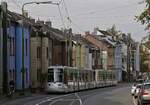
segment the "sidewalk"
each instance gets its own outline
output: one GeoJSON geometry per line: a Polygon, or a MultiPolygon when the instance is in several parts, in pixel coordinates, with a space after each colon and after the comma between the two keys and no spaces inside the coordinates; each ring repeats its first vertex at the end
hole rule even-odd
{"type": "Polygon", "coordinates": [[[12,98],[6,97],[0,97],[0,105],[21,105],[23,103],[32,102],[37,101],[42,99],[46,99],[51,97],[55,97],[55,95],[46,94],[44,93],[40,92],[38,93],[26,93],[25,95],[15,94],[12,98]]]}
{"type": "Polygon", "coordinates": [[[27,97],[32,96],[32,93],[28,92],[25,92],[24,95],[21,95],[20,92],[16,92],[11,96],[13,97],[5,96],[7,95],[3,96],[0,96],[0,105],[3,103],[8,102],[6,101],[11,101],[17,99],[23,98],[27,97]]]}

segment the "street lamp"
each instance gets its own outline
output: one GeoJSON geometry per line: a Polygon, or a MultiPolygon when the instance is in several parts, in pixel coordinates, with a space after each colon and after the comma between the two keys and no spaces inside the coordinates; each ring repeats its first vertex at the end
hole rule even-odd
{"type": "Polygon", "coordinates": [[[23,93],[22,93],[24,96],[24,87],[25,89],[24,85],[25,87],[24,83],[24,79],[25,75],[23,74],[25,74],[24,61],[24,26],[23,28],[24,24],[24,19],[25,15],[24,12],[24,8],[26,5],[33,4],[39,4],[37,5],[42,4],[47,4],[58,5],[58,7],[60,3],[49,1],[45,1],[43,2],[28,2],[23,4],[22,7],[22,15],[24,16],[21,23],[22,25],[22,85],[23,93]]]}
{"type": "Polygon", "coordinates": [[[42,4],[48,4],[59,5],[60,3],[55,2],[57,3],[50,1],[38,2],[34,1],[36,2],[28,2],[23,4],[22,7],[22,14],[24,17],[24,9],[25,5],[32,4],[39,4],[37,5],[42,4]]]}

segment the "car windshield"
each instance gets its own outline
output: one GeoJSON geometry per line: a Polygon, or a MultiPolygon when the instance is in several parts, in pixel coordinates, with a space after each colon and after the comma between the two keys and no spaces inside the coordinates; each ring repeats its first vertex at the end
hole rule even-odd
{"type": "Polygon", "coordinates": [[[144,89],[150,89],[150,84],[145,84],[144,87],[144,89]]]}
{"type": "Polygon", "coordinates": [[[142,85],[137,85],[137,88],[141,88],[142,85]]]}

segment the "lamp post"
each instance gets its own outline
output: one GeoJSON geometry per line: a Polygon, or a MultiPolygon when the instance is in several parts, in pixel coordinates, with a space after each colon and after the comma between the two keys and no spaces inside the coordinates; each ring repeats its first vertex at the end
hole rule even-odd
{"type": "Polygon", "coordinates": [[[34,1],[36,2],[28,2],[23,4],[22,7],[22,12],[23,18],[21,24],[22,22],[22,89],[23,93],[22,93],[24,96],[24,87],[25,89],[24,79],[25,75],[23,74],[25,74],[24,61],[24,21],[25,17],[24,8],[26,5],[33,4],[37,4],[37,5],[42,4],[46,4],[59,5],[60,3],[55,2],[57,3],[50,1],[38,2],[34,1]]]}

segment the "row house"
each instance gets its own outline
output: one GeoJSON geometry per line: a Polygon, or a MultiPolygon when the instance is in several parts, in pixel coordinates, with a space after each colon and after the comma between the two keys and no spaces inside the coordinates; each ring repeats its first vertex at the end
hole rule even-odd
{"type": "Polygon", "coordinates": [[[107,66],[109,70],[114,70],[115,68],[115,43],[112,38],[113,37],[110,37],[108,32],[103,30],[99,30],[99,28],[97,33],[100,33],[94,36],[100,41],[103,42],[103,43],[107,48],[106,52],[107,50],[107,58],[108,62],[107,60],[107,66]]]}
{"type": "Polygon", "coordinates": [[[34,18],[33,20],[32,24],[33,23],[31,35],[30,41],[31,39],[31,46],[30,44],[31,50],[31,66],[30,79],[30,83],[32,90],[36,91],[37,88],[37,90],[42,89],[44,88],[47,76],[47,70],[49,66],[59,66],[57,65],[66,66],[70,66],[68,62],[69,56],[69,41],[66,36],[67,32],[66,31],[62,31],[58,29],[52,27],[50,21],[45,22],[43,21],[39,21],[39,20],[35,22],[34,18]]]}
{"type": "Polygon", "coordinates": [[[3,40],[1,44],[1,46],[3,50],[1,53],[1,58],[0,58],[2,62],[1,64],[3,65],[0,71],[0,75],[4,75],[2,77],[0,88],[3,93],[7,93],[9,89],[9,83],[12,79],[14,81],[16,90],[20,91],[21,90],[28,89],[29,87],[29,81],[30,63],[30,32],[31,28],[30,24],[25,20],[28,20],[19,14],[11,12],[7,10],[7,4],[2,2],[1,9],[5,10],[5,13],[1,13],[2,25],[2,31],[0,35],[3,40]],[[21,21],[23,19],[26,21],[21,21]],[[24,47],[24,52],[22,52],[23,50],[24,47]],[[24,39],[24,41],[22,40],[24,39]],[[24,35],[24,38],[23,37],[24,35]]]}
{"type": "Polygon", "coordinates": [[[70,58],[69,51],[69,42],[67,38],[66,37],[66,36],[65,32],[55,28],[51,28],[52,36],[53,36],[52,45],[52,65],[55,66],[61,65],[62,66],[69,66],[69,56],[70,58]]]}
{"type": "Polygon", "coordinates": [[[47,70],[49,63],[49,47],[48,49],[49,40],[48,31],[43,30],[43,28],[44,22],[42,21],[37,21],[36,24],[34,18],[32,21],[33,24],[31,34],[30,42],[31,42],[30,46],[31,52],[31,63],[30,80],[30,84],[32,89],[34,90],[36,89],[41,88],[43,87],[40,87],[45,85],[43,84],[46,76],[47,70]]]}
{"type": "Polygon", "coordinates": [[[74,34],[72,41],[73,39],[73,52],[72,57],[73,63],[73,67],[77,67],[81,69],[92,69],[92,52],[91,54],[90,49],[94,46],[86,40],[86,39],[81,36],[81,34],[76,34],[75,36],[74,34]]]}
{"type": "Polygon", "coordinates": [[[93,51],[94,53],[93,52],[93,56],[92,59],[93,57],[93,62],[95,65],[96,66],[92,68],[95,69],[101,69],[110,70],[114,69],[114,46],[111,42],[104,38],[103,38],[99,35],[91,35],[88,31],[88,34],[87,32],[85,36],[84,36],[86,40],[87,40],[98,48],[98,49],[93,51]]]}
{"type": "Polygon", "coordinates": [[[125,76],[127,72],[127,45],[122,41],[118,41],[117,43],[116,41],[115,50],[115,68],[117,72],[117,77],[118,81],[122,81],[126,79],[124,78],[127,76],[125,76]]]}
{"type": "Polygon", "coordinates": [[[131,58],[130,60],[131,64],[131,69],[132,67],[131,72],[133,79],[136,79],[138,76],[140,72],[140,54],[139,43],[138,42],[134,42],[132,45],[131,55],[130,59],[131,58]]]}
{"type": "Polygon", "coordinates": [[[4,25],[5,24],[1,24],[5,22],[3,21],[7,18],[4,17],[6,17],[5,13],[7,10],[7,5],[4,3],[2,3],[0,7],[0,95],[3,94],[3,33],[4,29],[3,31],[4,27],[3,29],[4,25]]]}
{"type": "Polygon", "coordinates": [[[31,28],[30,24],[25,21],[20,23],[20,20],[24,19],[22,18],[25,18],[20,15],[15,13],[9,12],[8,14],[9,22],[7,28],[7,64],[6,62],[7,66],[7,85],[11,79],[12,80],[15,81],[15,86],[16,90],[21,90],[30,88],[29,87],[29,82],[30,64],[30,34],[31,28]],[[24,52],[22,52],[23,50],[24,47],[24,52]],[[24,70],[23,68],[24,66],[24,70]]]}
{"type": "Polygon", "coordinates": [[[112,51],[113,56],[111,58],[109,57],[111,60],[109,61],[114,61],[112,62],[114,66],[113,69],[117,70],[116,71],[117,80],[120,81],[125,80],[127,72],[127,44],[126,35],[123,34],[118,37],[114,39],[114,35],[113,37],[109,32],[103,30],[99,30],[99,32],[100,32],[103,34],[103,38],[104,36],[111,44],[112,42],[113,47],[110,48],[112,49],[108,51],[112,51]]]}

